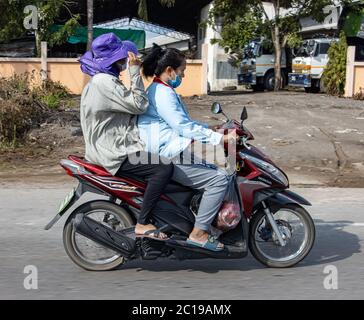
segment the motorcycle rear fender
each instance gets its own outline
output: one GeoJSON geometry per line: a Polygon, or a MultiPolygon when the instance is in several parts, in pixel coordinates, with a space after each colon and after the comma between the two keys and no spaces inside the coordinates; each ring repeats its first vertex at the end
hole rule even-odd
{"type": "Polygon", "coordinates": [[[83,181],[80,181],[75,191],[75,193],[73,197],[67,206],[60,212],[46,225],[44,229],[46,230],[50,230],[62,217],[80,198],[84,193],[89,192],[100,194],[106,196],[111,196],[111,195],[93,186],[88,184],[83,181]]]}

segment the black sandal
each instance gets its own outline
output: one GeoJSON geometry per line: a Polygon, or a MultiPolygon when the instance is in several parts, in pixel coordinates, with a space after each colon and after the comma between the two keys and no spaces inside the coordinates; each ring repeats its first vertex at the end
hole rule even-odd
{"type": "Polygon", "coordinates": [[[155,230],[149,230],[145,232],[142,234],[136,234],[136,237],[140,238],[144,238],[144,237],[153,239],[155,240],[164,241],[170,239],[167,236],[158,229],[153,229],[155,230]],[[160,237],[162,233],[164,235],[167,237],[165,238],[160,237]]]}

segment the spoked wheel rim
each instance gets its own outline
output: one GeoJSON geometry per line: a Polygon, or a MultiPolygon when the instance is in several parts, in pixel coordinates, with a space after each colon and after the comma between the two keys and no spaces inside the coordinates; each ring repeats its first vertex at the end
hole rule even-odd
{"type": "MultiPolygon", "coordinates": [[[[75,228],[72,228],[71,237],[72,244],[74,249],[78,256],[86,262],[90,264],[98,265],[102,265],[112,263],[118,259],[122,258],[120,254],[113,250],[107,248],[80,234],[76,232],[75,228]]],[[[115,231],[119,231],[127,227],[119,217],[108,210],[97,209],[85,213],[86,216],[96,221],[101,223],[105,226],[113,228],[115,231]],[[104,220],[108,217],[106,221],[104,220]]]]}
{"type": "Polygon", "coordinates": [[[267,222],[268,220],[264,215],[259,221],[254,233],[254,239],[258,251],[267,259],[279,262],[287,262],[296,258],[304,251],[309,240],[309,226],[306,221],[298,212],[287,208],[283,208],[274,213],[274,218],[285,240],[285,246],[280,246],[277,237],[267,222]]]}

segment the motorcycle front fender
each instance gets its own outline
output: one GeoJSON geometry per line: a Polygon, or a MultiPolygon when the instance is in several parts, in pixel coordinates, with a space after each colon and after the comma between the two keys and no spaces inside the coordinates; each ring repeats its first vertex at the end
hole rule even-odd
{"type": "Polygon", "coordinates": [[[298,204],[308,206],[312,206],[312,204],[308,201],[294,192],[288,190],[284,190],[280,192],[275,194],[267,199],[268,202],[272,205],[279,205],[294,204],[298,204]]]}

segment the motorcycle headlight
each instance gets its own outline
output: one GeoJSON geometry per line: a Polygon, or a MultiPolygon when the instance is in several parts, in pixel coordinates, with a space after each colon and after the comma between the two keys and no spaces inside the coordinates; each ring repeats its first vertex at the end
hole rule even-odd
{"type": "Polygon", "coordinates": [[[286,177],[282,172],[282,171],[277,168],[271,164],[267,162],[252,156],[244,154],[245,153],[240,153],[240,156],[250,161],[258,167],[268,173],[274,178],[283,184],[288,187],[289,183],[288,179],[286,177]]]}

